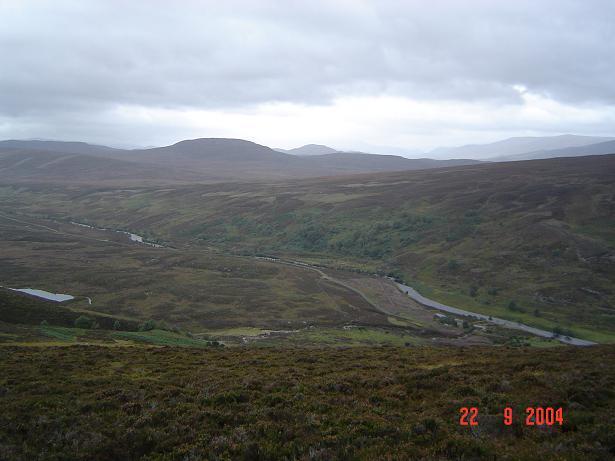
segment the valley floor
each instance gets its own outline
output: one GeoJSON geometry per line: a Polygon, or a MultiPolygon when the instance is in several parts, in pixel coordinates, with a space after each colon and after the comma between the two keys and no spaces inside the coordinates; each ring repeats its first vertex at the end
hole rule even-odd
{"type": "Polygon", "coordinates": [[[433,314],[437,311],[424,308],[402,294],[392,281],[368,274],[295,264],[286,264],[248,256],[227,255],[203,248],[184,247],[158,248],[132,241],[127,235],[43,219],[0,215],[0,251],[0,280],[9,288],[34,288],[72,294],[74,299],[60,304],[48,303],[32,306],[27,317],[21,301],[12,294],[9,313],[5,292],[0,294],[0,344],[66,345],[75,344],[119,345],[129,343],[206,347],[212,340],[232,345],[249,343],[299,345],[341,344],[348,345],[391,345],[444,344],[464,345],[499,344],[553,346],[558,342],[547,339],[536,342],[531,336],[478,321],[448,318],[445,322],[433,314]],[[79,315],[90,316],[101,326],[94,330],[75,328],[74,322],[79,315]],[[158,331],[137,332],[137,326],[149,319],[157,322],[158,331]],[[121,327],[111,329],[116,320],[121,327]],[[59,309],[64,311],[63,318],[58,317],[59,309]]]}

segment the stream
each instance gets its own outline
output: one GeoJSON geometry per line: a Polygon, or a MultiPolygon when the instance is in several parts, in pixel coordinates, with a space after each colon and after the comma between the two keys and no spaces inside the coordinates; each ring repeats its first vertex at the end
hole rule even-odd
{"type": "Polygon", "coordinates": [[[156,248],[165,248],[165,246],[145,240],[144,237],[137,234],[126,231],[113,229],[109,228],[105,228],[97,227],[82,223],[71,221],[70,223],[73,225],[101,231],[111,232],[123,234],[128,236],[129,240],[132,242],[138,243],[150,246],[156,248]]]}

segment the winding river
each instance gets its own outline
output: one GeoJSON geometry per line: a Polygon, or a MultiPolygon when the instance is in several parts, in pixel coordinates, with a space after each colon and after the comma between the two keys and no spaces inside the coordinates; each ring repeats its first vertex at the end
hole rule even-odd
{"type": "Polygon", "coordinates": [[[471,317],[486,321],[506,328],[520,330],[542,337],[556,339],[564,343],[577,346],[588,346],[598,344],[594,342],[572,337],[559,335],[556,338],[552,332],[533,327],[517,322],[503,319],[448,306],[427,298],[423,296],[410,286],[395,282],[398,288],[412,299],[422,305],[428,307],[461,316],[471,317]]]}

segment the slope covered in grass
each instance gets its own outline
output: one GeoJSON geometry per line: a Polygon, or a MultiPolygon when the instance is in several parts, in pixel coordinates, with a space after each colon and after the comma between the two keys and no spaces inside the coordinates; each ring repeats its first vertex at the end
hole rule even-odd
{"type": "Polygon", "coordinates": [[[96,322],[101,329],[112,329],[116,321],[125,330],[137,330],[139,325],[137,321],[119,318],[90,311],[86,312],[70,309],[70,304],[48,301],[0,287],[0,321],[13,324],[38,325],[42,323],[54,326],[72,327],[80,316],[87,316],[92,322],[96,322]]]}

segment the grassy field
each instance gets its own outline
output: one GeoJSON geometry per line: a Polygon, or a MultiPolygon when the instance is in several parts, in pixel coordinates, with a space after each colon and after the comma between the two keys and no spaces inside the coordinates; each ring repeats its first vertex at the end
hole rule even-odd
{"type": "Polygon", "coordinates": [[[615,394],[611,385],[615,379],[615,351],[612,346],[583,349],[564,347],[552,349],[471,348],[363,348],[287,349],[273,348],[209,349],[74,346],[39,348],[0,347],[0,458],[15,460],[81,459],[86,460],[135,459],[240,459],[261,460],[400,459],[605,460],[615,457],[615,394]],[[563,407],[563,426],[525,426],[525,408],[529,406],[563,407]],[[479,407],[478,427],[459,426],[459,407],[479,407]],[[502,415],[506,406],[514,409],[513,425],[505,427],[502,415]]]}
{"type": "Polygon", "coordinates": [[[199,348],[224,346],[224,342],[218,341],[218,337],[195,337],[188,332],[164,330],[157,328],[144,331],[125,331],[71,327],[43,324],[37,326],[11,323],[0,321],[0,346],[12,346],[16,345],[34,347],[69,346],[78,344],[87,345],[110,346],[108,347],[142,345],[195,347],[199,348]]]}
{"type": "MultiPolygon", "coordinates": [[[[549,329],[558,328],[586,338],[606,342],[615,341],[615,259],[613,218],[615,211],[615,155],[461,167],[455,169],[304,180],[287,183],[236,183],[179,187],[114,189],[34,185],[6,186],[0,189],[1,212],[27,216],[51,217],[66,222],[73,220],[138,232],[146,237],[198,252],[207,247],[228,254],[276,254],[339,267],[395,274],[436,299],[488,314],[496,315],[549,329]]],[[[284,287],[281,280],[275,294],[293,301],[288,289],[296,290],[300,283],[284,287]]],[[[190,274],[176,272],[172,278],[190,279],[190,274]]],[[[191,279],[190,286],[198,290],[198,279],[191,279]]],[[[176,303],[176,296],[163,300],[159,302],[176,303]]]]}

